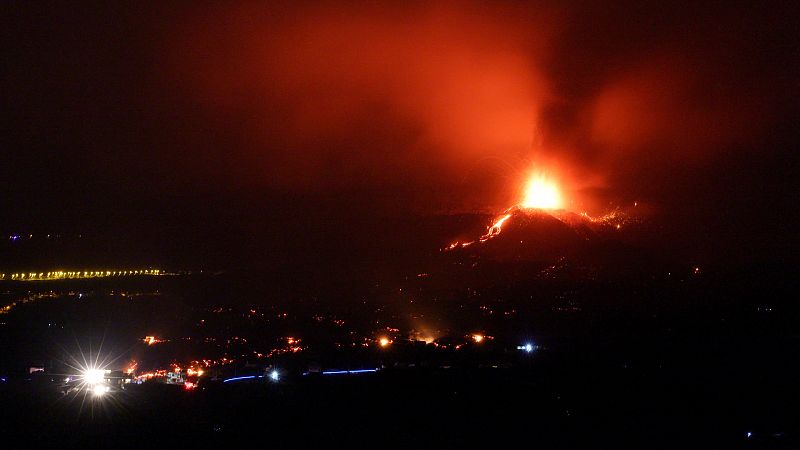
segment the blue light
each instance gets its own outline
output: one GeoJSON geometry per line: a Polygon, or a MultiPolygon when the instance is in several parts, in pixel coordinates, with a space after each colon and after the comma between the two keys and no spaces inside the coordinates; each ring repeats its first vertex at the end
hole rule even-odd
{"type": "Polygon", "coordinates": [[[751,431],[747,431],[749,432],[746,432],[746,436],[747,438],[751,438],[753,434],[751,431]]]}
{"type": "Polygon", "coordinates": [[[274,381],[278,381],[280,377],[279,373],[277,370],[273,370],[270,374],[269,377],[274,381]]]}
{"type": "Polygon", "coordinates": [[[373,369],[365,369],[345,370],[341,370],[323,371],[322,374],[324,375],[347,374],[373,373],[378,371],[379,369],[375,368],[373,369]]]}
{"type": "Polygon", "coordinates": [[[536,346],[530,343],[526,343],[528,344],[517,346],[517,350],[521,350],[526,352],[529,353],[533,352],[536,348],[536,346]]]}
{"type": "Polygon", "coordinates": [[[254,375],[249,375],[251,376],[245,376],[235,377],[224,380],[223,379],[223,383],[227,383],[227,382],[243,380],[247,379],[251,379],[258,378],[254,375]]]}

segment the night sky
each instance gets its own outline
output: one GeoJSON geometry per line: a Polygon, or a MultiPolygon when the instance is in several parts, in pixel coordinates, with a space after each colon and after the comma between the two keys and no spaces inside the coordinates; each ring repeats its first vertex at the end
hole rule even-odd
{"type": "Polygon", "coordinates": [[[297,248],[308,248],[334,237],[359,250],[387,220],[405,224],[405,232],[383,231],[380,240],[397,240],[414,231],[414,217],[471,212],[495,213],[514,203],[530,170],[543,170],[558,178],[573,210],[599,213],[638,201],[659,224],[661,240],[674,247],[726,257],[787,254],[796,249],[800,170],[796,148],[800,142],[800,22],[790,3],[771,2],[740,7],[728,3],[612,2],[543,2],[534,7],[515,2],[394,3],[287,2],[268,6],[254,2],[191,2],[84,4],[69,2],[3,2],[0,23],[3,36],[0,231],[123,233],[132,243],[146,242],[151,235],[195,235],[199,242],[227,232],[265,236],[257,244],[267,249],[293,241],[297,248]]]}

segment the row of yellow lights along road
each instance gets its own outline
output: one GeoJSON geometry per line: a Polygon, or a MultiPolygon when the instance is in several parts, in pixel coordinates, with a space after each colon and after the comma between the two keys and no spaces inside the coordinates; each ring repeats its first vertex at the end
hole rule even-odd
{"type": "Polygon", "coordinates": [[[0,280],[19,280],[30,281],[47,280],[70,279],[92,278],[116,276],[152,275],[163,275],[166,273],[158,269],[141,269],[143,270],[85,271],[56,271],[46,272],[14,273],[8,274],[0,273],[0,280]]]}

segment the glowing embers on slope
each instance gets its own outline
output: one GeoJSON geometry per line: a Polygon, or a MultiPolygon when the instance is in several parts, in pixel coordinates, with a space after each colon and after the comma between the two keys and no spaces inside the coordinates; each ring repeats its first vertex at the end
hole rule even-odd
{"type": "MultiPolygon", "coordinates": [[[[596,227],[601,227],[606,230],[620,230],[632,221],[636,221],[618,208],[611,212],[598,217],[594,217],[585,212],[575,214],[563,209],[564,198],[557,184],[545,175],[538,174],[532,176],[527,182],[522,201],[506,210],[500,215],[496,217],[488,227],[485,233],[475,240],[467,241],[457,241],[444,248],[444,252],[484,243],[499,235],[513,221],[525,216],[530,217],[537,214],[545,214],[571,227],[579,227],[586,224],[596,227]]],[[[638,202],[634,202],[634,206],[638,206],[638,202]]]]}
{"type": "Polygon", "coordinates": [[[513,221],[536,214],[545,214],[573,228],[579,227],[583,224],[588,225],[598,230],[621,232],[627,225],[640,222],[636,219],[618,209],[600,216],[592,216],[585,212],[578,214],[563,210],[544,211],[538,208],[523,208],[519,206],[515,206],[503,212],[489,225],[486,232],[477,239],[472,241],[456,242],[444,248],[443,251],[450,251],[460,248],[465,248],[475,244],[482,244],[500,235],[513,221]]]}
{"type": "Polygon", "coordinates": [[[592,223],[606,226],[618,230],[622,229],[624,225],[637,222],[637,221],[622,211],[618,208],[601,216],[595,217],[591,216],[586,212],[581,212],[580,216],[592,223]]]}

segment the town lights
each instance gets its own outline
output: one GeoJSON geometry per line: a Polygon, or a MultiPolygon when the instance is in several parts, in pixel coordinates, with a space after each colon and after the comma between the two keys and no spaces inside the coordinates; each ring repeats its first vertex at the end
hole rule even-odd
{"type": "Polygon", "coordinates": [[[279,381],[280,377],[280,375],[277,369],[270,371],[269,377],[271,380],[276,382],[279,381]]]}
{"type": "Polygon", "coordinates": [[[473,336],[472,334],[472,339],[473,339],[475,343],[480,343],[484,340],[484,336],[480,334],[474,334],[473,336]]]}
{"type": "Polygon", "coordinates": [[[391,340],[385,337],[381,337],[378,342],[381,347],[386,347],[391,344],[391,340]]]}

